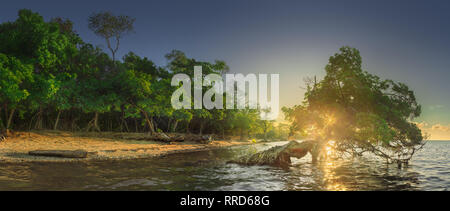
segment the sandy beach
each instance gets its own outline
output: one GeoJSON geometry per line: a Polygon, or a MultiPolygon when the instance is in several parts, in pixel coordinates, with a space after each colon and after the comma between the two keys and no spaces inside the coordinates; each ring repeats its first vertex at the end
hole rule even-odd
{"type": "Polygon", "coordinates": [[[230,146],[252,144],[248,141],[226,140],[214,140],[208,144],[202,144],[194,142],[176,142],[166,143],[154,141],[138,140],[141,137],[147,135],[142,133],[111,133],[107,132],[97,133],[74,133],[62,131],[34,131],[30,132],[16,132],[9,137],[4,141],[0,142],[0,162],[62,162],[83,161],[96,160],[119,159],[130,159],[139,158],[158,157],[174,153],[208,150],[230,146]],[[88,158],[64,158],[28,155],[28,152],[34,150],[84,150],[89,152],[88,158]]]}

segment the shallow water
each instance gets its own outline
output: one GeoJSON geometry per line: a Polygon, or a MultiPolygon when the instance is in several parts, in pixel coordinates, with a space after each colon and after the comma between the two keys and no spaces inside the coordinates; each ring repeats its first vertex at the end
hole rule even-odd
{"type": "Polygon", "coordinates": [[[361,160],[326,162],[316,165],[311,165],[309,155],[299,160],[295,159],[292,167],[285,169],[267,166],[242,166],[235,164],[226,164],[226,161],[244,154],[256,152],[280,143],[274,143],[255,146],[243,146],[210,151],[170,155],[163,158],[153,159],[140,159],[120,161],[107,161],[64,163],[46,163],[0,164],[0,190],[448,190],[450,186],[450,161],[448,153],[450,149],[450,141],[428,142],[422,151],[418,152],[407,169],[398,169],[394,166],[388,166],[382,162],[370,160],[361,160]]]}

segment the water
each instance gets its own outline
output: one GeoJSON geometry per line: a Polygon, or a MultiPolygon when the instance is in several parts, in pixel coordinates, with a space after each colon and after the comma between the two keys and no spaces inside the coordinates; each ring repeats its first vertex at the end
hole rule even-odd
{"type": "Polygon", "coordinates": [[[265,166],[242,166],[235,164],[226,164],[226,161],[246,153],[250,153],[270,147],[275,144],[269,144],[254,146],[243,146],[220,150],[171,155],[163,158],[153,159],[142,159],[119,161],[107,161],[64,163],[35,163],[13,164],[0,164],[0,190],[448,190],[450,186],[450,165],[449,161],[450,142],[429,142],[415,157],[407,169],[398,169],[394,166],[388,166],[382,162],[371,160],[359,160],[332,162],[325,162],[318,165],[310,164],[310,156],[294,161],[293,166],[287,169],[265,166]]]}

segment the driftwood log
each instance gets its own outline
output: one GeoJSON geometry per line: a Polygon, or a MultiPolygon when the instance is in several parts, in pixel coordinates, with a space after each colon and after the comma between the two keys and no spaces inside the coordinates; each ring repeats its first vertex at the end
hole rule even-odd
{"type": "Polygon", "coordinates": [[[89,153],[87,151],[81,150],[36,150],[34,151],[29,151],[28,155],[39,156],[57,157],[68,158],[85,158],[87,157],[89,153]]]}
{"type": "Polygon", "coordinates": [[[196,142],[206,144],[211,142],[212,140],[212,136],[210,135],[204,135],[186,134],[182,134],[184,135],[179,135],[172,138],[173,140],[178,141],[196,142]]]}
{"type": "Polygon", "coordinates": [[[313,161],[316,156],[316,150],[317,142],[309,140],[301,142],[292,141],[287,144],[280,146],[276,146],[264,151],[249,155],[246,155],[237,159],[229,161],[228,163],[234,163],[246,165],[268,165],[283,166],[287,166],[291,164],[291,157],[301,158],[307,155],[309,151],[313,157],[313,161]]]}

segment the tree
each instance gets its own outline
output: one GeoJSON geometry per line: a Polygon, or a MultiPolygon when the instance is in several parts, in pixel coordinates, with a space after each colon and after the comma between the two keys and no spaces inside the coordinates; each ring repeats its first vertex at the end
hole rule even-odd
{"type": "MultiPolygon", "coordinates": [[[[198,61],[192,58],[188,58],[182,51],[177,50],[173,50],[169,54],[165,55],[169,62],[166,68],[171,71],[172,74],[182,73],[187,75],[191,78],[195,77],[194,76],[194,66],[202,66],[202,75],[205,76],[209,74],[222,74],[228,71],[229,68],[224,61],[217,60],[213,63],[206,62],[202,61],[198,61]]],[[[194,109],[190,111],[192,114],[192,123],[197,125],[198,130],[199,134],[203,134],[205,127],[211,126],[211,120],[216,121],[214,118],[220,118],[216,120],[222,120],[223,118],[223,112],[218,111],[215,109],[210,110],[202,108],[204,109],[194,109]]],[[[203,89],[202,94],[213,86],[202,86],[203,89]]],[[[187,127],[187,132],[189,132],[191,120],[189,120],[187,127]]],[[[191,92],[193,92],[194,87],[192,86],[191,92]]],[[[194,99],[192,97],[192,105],[194,99]]]]}
{"type": "Polygon", "coordinates": [[[240,133],[240,139],[242,140],[246,139],[245,132],[247,132],[247,138],[253,128],[254,131],[258,126],[256,122],[259,120],[259,111],[255,109],[251,109],[247,108],[246,109],[242,109],[237,111],[234,116],[234,120],[233,125],[234,125],[234,129],[239,129],[240,133]]]}
{"type": "Polygon", "coordinates": [[[102,52],[100,48],[96,48],[89,44],[81,46],[76,69],[76,73],[75,83],[72,89],[76,100],[75,107],[86,113],[92,113],[94,114],[93,118],[89,122],[86,128],[87,131],[93,129],[97,131],[102,131],[98,123],[99,114],[111,111],[120,101],[114,83],[117,76],[116,72],[110,71],[113,67],[113,63],[106,53],[102,52]]]}
{"type": "Polygon", "coordinates": [[[97,35],[104,38],[106,40],[108,49],[111,51],[113,61],[115,61],[115,55],[119,47],[120,43],[120,39],[126,34],[133,31],[133,26],[135,19],[131,17],[122,15],[116,16],[109,12],[98,12],[100,13],[95,13],[90,16],[88,20],[89,22],[89,28],[97,35]],[[114,47],[111,43],[111,39],[115,39],[115,44],[114,47]]]}
{"type": "Polygon", "coordinates": [[[68,39],[71,46],[66,53],[65,57],[59,68],[61,71],[56,74],[56,80],[58,83],[58,89],[55,94],[51,98],[49,104],[54,106],[54,108],[57,112],[56,118],[53,127],[54,130],[58,129],[59,122],[60,118],[62,112],[68,110],[73,109],[76,102],[76,97],[73,92],[76,88],[76,77],[79,64],[82,60],[79,60],[80,56],[80,50],[77,46],[84,46],[86,45],[78,35],[73,28],[73,22],[67,19],[64,19],[60,17],[56,17],[51,19],[50,23],[55,24],[59,27],[60,33],[64,35],[68,39]]]}
{"type": "Polygon", "coordinates": [[[158,68],[154,63],[146,58],[142,58],[131,52],[124,56],[124,63],[126,71],[126,76],[119,78],[127,85],[121,86],[128,89],[128,90],[121,91],[123,97],[131,110],[131,113],[140,113],[143,117],[148,127],[151,134],[155,133],[157,131],[157,127],[154,121],[154,117],[166,117],[171,115],[173,111],[170,102],[170,96],[173,89],[170,84],[168,72],[162,68],[158,68]]]}
{"type": "Polygon", "coordinates": [[[24,64],[19,60],[13,57],[8,56],[4,54],[0,53],[0,102],[2,103],[0,106],[0,111],[4,110],[6,123],[3,123],[2,118],[0,118],[0,129],[3,129],[5,127],[6,130],[10,129],[11,124],[13,116],[17,108],[30,94],[25,88],[24,85],[28,80],[28,82],[32,81],[32,65],[28,64],[24,64]]]}
{"type": "MultiPolygon", "coordinates": [[[[4,23],[0,25],[0,53],[16,58],[18,63],[32,65],[32,80],[27,80],[21,85],[30,94],[22,103],[23,107],[28,109],[23,109],[19,111],[22,115],[27,111],[33,112],[37,110],[35,127],[40,128],[42,127],[44,108],[48,106],[59,88],[61,76],[67,74],[69,61],[72,55],[77,52],[75,39],[71,39],[75,36],[69,35],[61,30],[59,24],[55,22],[45,22],[42,16],[29,10],[19,10],[17,21],[4,23]]],[[[30,121],[30,125],[34,118],[32,117],[30,121]]]]}
{"type": "MultiPolygon", "coordinates": [[[[270,120],[258,119],[256,122],[258,126],[262,129],[263,134],[263,138],[265,142],[267,139],[267,134],[273,127],[274,120],[270,120]]],[[[259,110],[260,114],[267,116],[271,109],[269,108],[260,108],[259,110]]]]}
{"type": "Polygon", "coordinates": [[[153,104],[153,100],[151,97],[152,92],[151,85],[151,76],[143,72],[130,69],[128,69],[121,72],[120,76],[122,85],[119,91],[122,100],[124,104],[123,105],[125,116],[142,116],[148,126],[149,130],[151,134],[155,133],[155,130],[152,118],[149,115],[149,111],[153,104]]]}
{"type": "Polygon", "coordinates": [[[295,126],[296,130],[315,138],[321,146],[332,146],[340,156],[346,155],[360,156],[367,152],[372,153],[384,159],[389,163],[396,162],[408,162],[416,151],[423,146],[423,137],[419,128],[412,122],[413,118],[418,117],[421,112],[421,107],[417,102],[413,92],[407,85],[389,80],[382,80],[377,76],[368,73],[361,68],[362,60],[358,50],[350,47],[342,47],[338,53],[331,57],[325,69],[327,74],[321,82],[310,81],[307,85],[307,90],[303,104],[295,106],[291,109],[284,108],[287,119],[292,121],[295,126]]]}
{"type": "Polygon", "coordinates": [[[257,120],[257,122],[258,126],[262,129],[263,137],[264,140],[266,141],[268,137],[267,138],[268,133],[272,128],[273,130],[273,126],[274,120],[257,120]]]}

